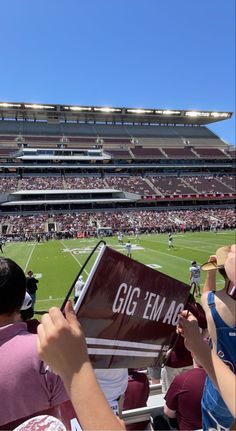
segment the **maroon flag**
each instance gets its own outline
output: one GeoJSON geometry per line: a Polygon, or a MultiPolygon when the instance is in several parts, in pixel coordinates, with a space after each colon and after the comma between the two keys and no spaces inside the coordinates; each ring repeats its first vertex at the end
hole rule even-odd
{"type": "Polygon", "coordinates": [[[90,358],[95,368],[134,368],[161,364],[163,353],[168,350],[171,337],[175,331],[179,313],[183,310],[190,291],[190,286],[146,266],[116,251],[106,245],[101,251],[87,280],[81,295],[76,304],[75,310],[85,333],[90,358]]]}

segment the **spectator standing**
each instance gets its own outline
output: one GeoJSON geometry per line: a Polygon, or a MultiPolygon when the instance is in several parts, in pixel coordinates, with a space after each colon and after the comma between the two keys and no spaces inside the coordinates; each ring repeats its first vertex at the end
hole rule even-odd
{"type": "Polygon", "coordinates": [[[205,370],[193,359],[193,369],[186,371],[175,377],[170,386],[165,397],[164,413],[170,418],[176,418],[179,431],[180,430],[194,430],[202,428],[201,401],[206,375],[205,370]]]}
{"type": "Polygon", "coordinates": [[[31,296],[32,301],[32,305],[33,309],[36,301],[36,292],[38,288],[37,286],[38,282],[38,280],[34,277],[33,272],[32,270],[29,270],[27,274],[26,281],[26,289],[30,296],[31,296]]]}
{"type": "Polygon", "coordinates": [[[93,369],[98,382],[105,396],[105,397],[114,413],[117,416],[121,415],[123,402],[123,397],[128,385],[128,369],[122,368],[118,369],[93,369]]]}
{"type": "Polygon", "coordinates": [[[77,280],[74,287],[74,303],[76,303],[85,284],[84,280],[83,282],[83,277],[84,276],[80,275],[77,280]]]}
{"type": "MultiPolygon", "coordinates": [[[[144,373],[134,369],[129,369],[128,382],[128,386],[126,390],[124,399],[123,410],[127,410],[139,408],[147,406],[147,403],[150,392],[149,382],[147,377],[144,373]]],[[[145,421],[137,423],[131,424],[127,424],[126,427],[127,430],[143,430],[147,428],[149,421],[145,421]]]]}
{"type": "Polygon", "coordinates": [[[191,286],[192,289],[193,287],[193,295],[200,296],[201,296],[200,291],[200,267],[195,260],[191,262],[191,266],[189,269],[189,275],[191,286]]]}

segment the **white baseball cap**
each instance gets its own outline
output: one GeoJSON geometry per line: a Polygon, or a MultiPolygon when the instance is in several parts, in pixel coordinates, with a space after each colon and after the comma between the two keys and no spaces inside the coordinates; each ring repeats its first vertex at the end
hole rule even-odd
{"type": "Polygon", "coordinates": [[[32,307],[32,299],[28,292],[26,292],[24,300],[20,310],[23,311],[28,309],[32,307]]]}

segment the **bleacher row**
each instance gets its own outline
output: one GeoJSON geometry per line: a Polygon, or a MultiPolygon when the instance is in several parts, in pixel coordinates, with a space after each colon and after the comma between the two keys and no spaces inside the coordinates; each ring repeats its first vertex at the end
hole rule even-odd
{"type": "Polygon", "coordinates": [[[164,196],[185,195],[208,194],[218,195],[223,194],[230,194],[235,193],[236,177],[231,175],[214,176],[208,175],[202,176],[198,175],[194,176],[190,176],[184,175],[180,177],[176,176],[116,176],[108,175],[103,178],[88,176],[73,176],[66,175],[62,176],[29,176],[21,178],[14,176],[0,176],[0,193],[13,192],[19,190],[47,190],[90,189],[117,189],[138,194],[142,196],[151,196],[155,195],[164,196]]]}
{"type": "Polygon", "coordinates": [[[213,132],[206,127],[200,126],[167,125],[149,124],[115,124],[89,123],[63,122],[57,123],[53,123],[41,121],[14,121],[6,120],[0,122],[0,133],[4,136],[16,136],[20,134],[26,139],[30,140],[34,136],[36,140],[39,137],[49,138],[53,141],[57,140],[64,135],[71,140],[73,137],[76,141],[79,138],[84,139],[84,137],[96,139],[98,137],[108,141],[117,141],[118,138],[128,142],[133,138],[149,138],[149,139],[158,137],[160,139],[164,138],[181,139],[185,138],[190,139],[194,138],[205,139],[216,139],[221,146],[225,144],[213,132]]]}

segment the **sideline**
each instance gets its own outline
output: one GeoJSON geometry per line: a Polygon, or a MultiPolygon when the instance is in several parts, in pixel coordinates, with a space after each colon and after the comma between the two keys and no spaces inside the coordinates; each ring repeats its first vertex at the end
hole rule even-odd
{"type": "Polygon", "coordinates": [[[40,302],[47,302],[52,301],[63,300],[66,298],[64,297],[56,297],[58,298],[51,297],[53,298],[43,299],[37,299],[37,303],[40,302]]]}

